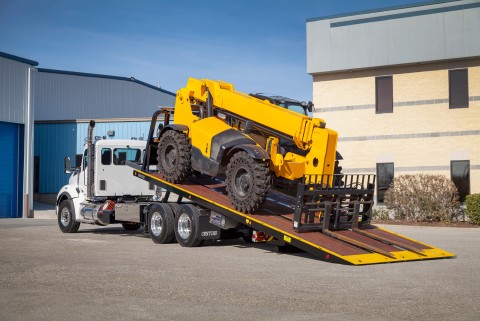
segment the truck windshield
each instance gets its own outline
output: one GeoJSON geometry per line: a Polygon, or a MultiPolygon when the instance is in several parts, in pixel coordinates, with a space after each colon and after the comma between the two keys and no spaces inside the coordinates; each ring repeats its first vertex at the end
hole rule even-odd
{"type": "Polygon", "coordinates": [[[140,149],[128,148],[115,148],[113,154],[113,161],[114,165],[125,165],[125,162],[128,161],[136,162],[140,161],[141,157],[141,151],[140,149]]]}

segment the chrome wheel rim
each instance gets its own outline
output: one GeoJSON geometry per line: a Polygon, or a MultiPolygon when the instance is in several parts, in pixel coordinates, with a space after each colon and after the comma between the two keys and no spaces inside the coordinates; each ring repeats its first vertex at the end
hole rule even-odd
{"type": "Polygon", "coordinates": [[[178,219],[178,232],[179,236],[183,239],[188,239],[191,233],[192,229],[192,223],[190,218],[188,214],[184,213],[182,213],[178,219]]]}
{"type": "Polygon", "coordinates": [[[61,222],[64,227],[68,226],[70,221],[70,212],[68,208],[66,207],[64,207],[61,212],[60,215],[61,222]]]}
{"type": "Polygon", "coordinates": [[[161,234],[163,227],[163,219],[159,212],[156,212],[152,214],[150,224],[151,233],[156,236],[158,236],[161,234]]]}

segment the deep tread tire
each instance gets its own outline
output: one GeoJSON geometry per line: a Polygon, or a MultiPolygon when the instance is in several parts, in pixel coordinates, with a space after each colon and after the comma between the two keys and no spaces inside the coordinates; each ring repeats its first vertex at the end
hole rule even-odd
{"type": "Polygon", "coordinates": [[[199,227],[199,221],[200,213],[198,209],[193,205],[188,204],[186,205],[182,205],[180,209],[177,214],[175,221],[175,236],[179,244],[184,247],[195,247],[201,245],[201,240],[197,238],[197,234],[199,227]]]}
{"type": "MultiPolygon", "coordinates": [[[[171,208],[175,218],[177,217],[177,214],[181,208],[182,205],[177,203],[168,203],[168,204],[171,208]]],[[[173,237],[173,238],[172,242],[175,243],[177,242],[176,237],[173,237]]]]}
{"type": "Polygon", "coordinates": [[[139,229],[142,225],[143,224],[137,223],[122,223],[122,227],[127,231],[135,231],[139,229]]]}
{"type": "Polygon", "coordinates": [[[343,178],[343,176],[339,176],[342,174],[342,166],[339,165],[339,161],[337,160],[335,161],[334,174],[334,180],[333,185],[337,187],[343,187],[344,183],[343,178]]]}
{"type": "Polygon", "coordinates": [[[73,202],[70,200],[65,200],[60,203],[58,210],[57,217],[58,224],[60,229],[63,233],[76,233],[80,226],[80,222],[75,221],[75,215],[73,202]]]}
{"type": "Polygon", "coordinates": [[[191,173],[191,145],[187,136],[183,133],[172,130],[167,130],[161,137],[158,146],[158,153],[157,161],[158,159],[157,169],[166,181],[173,183],[180,183],[191,173]]]}
{"type": "Polygon", "coordinates": [[[169,207],[170,206],[175,217],[177,216],[177,214],[181,208],[182,206],[181,204],[175,203],[168,203],[169,207]]]}
{"type": "Polygon", "coordinates": [[[245,152],[241,151],[236,153],[230,160],[227,167],[226,176],[226,187],[228,195],[235,209],[245,213],[251,213],[258,209],[265,200],[271,185],[271,175],[267,163],[263,161],[254,159],[245,152]]]}
{"type": "Polygon", "coordinates": [[[171,208],[168,204],[154,204],[149,208],[148,219],[148,228],[150,237],[154,243],[160,244],[164,244],[171,243],[174,237],[174,222],[175,220],[173,212],[171,208]]]}

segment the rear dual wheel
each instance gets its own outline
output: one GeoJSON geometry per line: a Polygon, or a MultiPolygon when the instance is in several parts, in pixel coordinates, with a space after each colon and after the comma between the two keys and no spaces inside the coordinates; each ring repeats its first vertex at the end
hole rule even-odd
{"type": "Polygon", "coordinates": [[[158,244],[166,244],[172,242],[175,236],[174,231],[174,223],[175,219],[174,214],[171,208],[168,204],[154,204],[149,208],[148,219],[148,228],[150,237],[152,241],[158,244]]]}
{"type": "Polygon", "coordinates": [[[175,235],[178,242],[181,246],[186,247],[195,247],[200,245],[202,240],[198,239],[199,220],[200,216],[200,212],[196,206],[187,204],[181,206],[176,214],[177,214],[175,222],[175,235]]]}

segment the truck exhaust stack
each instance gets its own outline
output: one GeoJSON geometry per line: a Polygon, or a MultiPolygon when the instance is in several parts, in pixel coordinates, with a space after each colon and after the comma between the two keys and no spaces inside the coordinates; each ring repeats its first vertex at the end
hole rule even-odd
{"type": "Polygon", "coordinates": [[[91,200],[94,193],[93,188],[94,190],[94,156],[93,158],[94,150],[94,144],[93,139],[94,141],[93,133],[95,125],[95,121],[91,120],[89,124],[88,135],[88,160],[87,183],[87,200],[91,200]]]}

